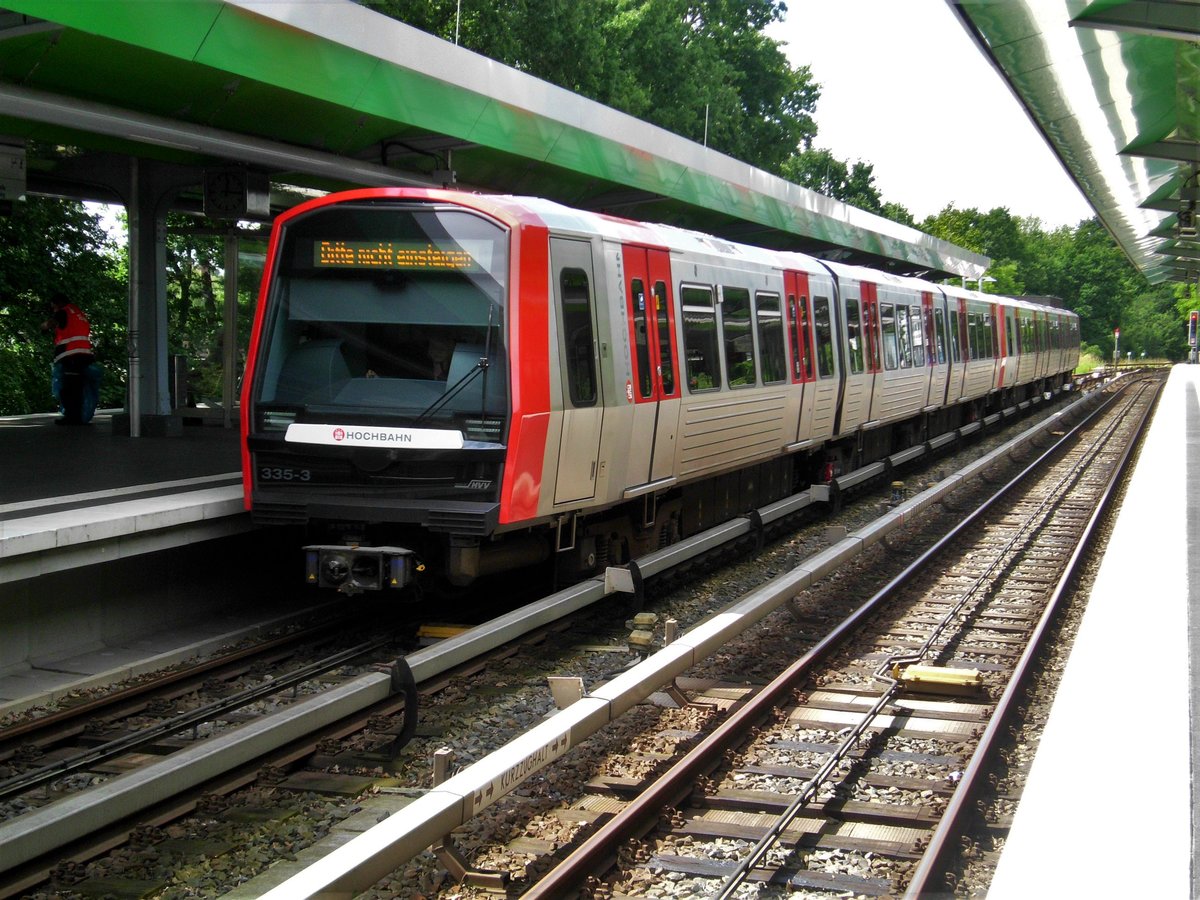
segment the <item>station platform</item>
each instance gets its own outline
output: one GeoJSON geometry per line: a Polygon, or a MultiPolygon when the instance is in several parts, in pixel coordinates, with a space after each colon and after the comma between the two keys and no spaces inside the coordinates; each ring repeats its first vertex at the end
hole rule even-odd
{"type": "Polygon", "coordinates": [[[89,426],[56,426],[52,415],[0,418],[0,618],[0,715],[47,703],[76,691],[170,665],[310,613],[329,599],[300,593],[301,579],[280,586],[279,572],[296,572],[294,538],[273,532],[246,537],[252,526],[242,502],[239,431],[210,421],[184,426],[180,435],[131,437],[114,433],[112,412],[101,412],[89,426]]]}
{"type": "Polygon", "coordinates": [[[1200,679],[1200,626],[1191,614],[1200,586],[1200,365],[1178,365],[1171,371],[1115,521],[1115,525],[988,895],[989,900],[1023,900],[1030,897],[1198,897],[1200,888],[1195,880],[1197,787],[1192,778],[1199,757],[1192,741],[1193,702],[1200,679]]]}
{"type": "Polygon", "coordinates": [[[212,424],[187,425],[179,436],[131,438],[113,433],[113,415],[102,411],[89,426],[55,426],[55,415],[0,418],[0,584],[249,529],[249,518],[242,508],[239,430],[212,424]]]}

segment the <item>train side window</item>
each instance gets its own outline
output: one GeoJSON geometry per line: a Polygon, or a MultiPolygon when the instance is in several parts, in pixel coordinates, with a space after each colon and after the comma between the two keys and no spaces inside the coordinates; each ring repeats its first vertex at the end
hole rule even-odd
{"type": "Polygon", "coordinates": [[[899,352],[897,340],[895,308],[893,304],[887,303],[879,305],[883,346],[884,364],[886,369],[893,370],[899,366],[899,352]]]}
{"type": "Polygon", "coordinates": [[[630,280],[630,298],[634,328],[636,367],[639,395],[643,400],[652,396],[653,390],[646,311],[646,295],[642,280],[635,278],[630,280]]]}
{"type": "Polygon", "coordinates": [[[786,351],[784,337],[784,325],[779,295],[759,292],[755,297],[755,310],[762,377],[765,384],[781,383],[787,379],[786,351]]]}
{"type": "Polygon", "coordinates": [[[925,337],[923,325],[922,312],[921,307],[910,307],[909,312],[911,345],[912,349],[912,364],[916,367],[925,367],[925,337]]]}
{"type": "Polygon", "coordinates": [[[751,327],[750,292],[745,288],[723,287],[721,307],[722,333],[728,382],[730,387],[750,386],[756,384],[755,357],[751,327]]]}
{"type": "Polygon", "coordinates": [[[675,395],[675,380],[667,294],[665,281],[656,281],[653,291],[659,346],[659,363],[662,391],[664,395],[670,397],[675,395]]]}
{"type": "Polygon", "coordinates": [[[947,361],[945,333],[945,321],[943,310],[939,308],[934,310],[934,327],[936,350],[936,361],[938,365],[944,365],[947,361]]]}
{"type": "Polygon", "coordinates": [[[861,316],[861,302],[857,299],[846,299],[847,340],[848,346],[848,368],[850,374],[860,374],[865,370],[864,363],[863,340],[861,316]]]}
{"type": "Polygon", "coordinates": [[[949,317],[950,337],[950,348],[952,361],[956,363],[961,362],[961,349],[959,326],[959,317],[952,312],[949,317]]]}
{"type": "Polygon", "coordinates": [[[821,296],[813,296],[813,326],[815,331],[817,362],[817,369],[820,377],[830,377],[833,373],[833,347],[832,326],[830,304],[828,298],[821,296]]]}
{"type": "Polygon", "coordinates": [[[913,336],[911,328],[910,308],[899,304],[896,308],[896,330],[899,362],[900,368],[911,368],[913,364],[913,336]]]}
{"type": "Polygon", "coordinates": [[[974,360],[982,357],[982,337],[980,331],[981,326],[979,314],[975,313],[969,313],[968,318],[969,327],[967,332],[969,347],[969,359],[974,360]]]}
{"type": "Polygon", "coordinates": [[[801,360],[803,371],[804,380],[812,380],[813,372],[811,325],[809,318],[809,305],[807,296],[801,295],[799,302],[800,333],[801,351],[801,360]]]}
{"type": "Polygon", "coordinates": [[[597,399],[597,384],[594,347],[594,335],[590,286],[587,272],[578,268],[566,268],[561,271],[560,278],[563,329],[566,351],[564,360],[570,399],[574,407],[584,407],[595,406],[597,399]]]}
{"type": "Polygon", "coordinates": [[[1015,325],[1014,314],[1010,310],[1007,315],[1007,342],[1006,355],[1013,356],[1019,354],[1019,335],[1015,325]]]}
{"type": "Polygon", "coordinates": [[[991,349],[991,358],[996,358],[1000,356],[999,337],[999,323],[995,321],[995,317],[989,314],[985,314],[984,319],[987,341],[986,346],[991,349]]]}
{"type": "Polygon", "coordinates": [[[689,392],[698,392],[718,389],[721,384],[717,343],[716,315],[713,303],[712,288],[681,286],[680,293],[682,307],[685,367],[689,392]]]}

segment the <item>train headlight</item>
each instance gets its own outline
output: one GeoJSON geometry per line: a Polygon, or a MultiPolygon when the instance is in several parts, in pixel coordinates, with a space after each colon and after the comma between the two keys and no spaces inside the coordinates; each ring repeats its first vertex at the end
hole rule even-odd
{"type": "Polygon", "coordinates": [[[352,570],[351,562],[340,553],[328,553],[322,556],[320,567],[320,585],[325,586],[341,586],[350,577],[352,570]]]}
{"type": "Polygon", "coordinates": [[[412,550],[400,547],[369,547],[338,545],[312,545],[304,548],[306,560],[306,582],[317,586],[336,589],[347,594],[356,594],[366,590],[396,589],[405,587],[412,579],[414,567],[412,550]]]}

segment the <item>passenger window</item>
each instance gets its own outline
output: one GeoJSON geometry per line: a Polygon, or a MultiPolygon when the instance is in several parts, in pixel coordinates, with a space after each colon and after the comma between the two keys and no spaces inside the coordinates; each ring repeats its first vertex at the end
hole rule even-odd
{"type": "Polygon", "coordinates": [[[896,327],[899,363],[901,368],[909,368],[913,365],[912,352],[912,337],[910,329],[910,323],[909,308],[901,305],[896,307],[896,327]]]}
{"type": "Polygon", "coordinates": [[[1012,356],[1019,353],[1019,343],[1018,332],[1015,326],[1014,315],[1010,312],[1007,317],[1007,342],[1006,355],[1012,356]]]}
{"type": "Polygon", "coordinates": [[[833,373],[833,346],[831,313],[829,299],[816,295],[813,299],[813,326],[815,331],[817,362],[817,369],[820,377],[830,377],[833,373]]]}
{"type": "Polygon", "coordinates": [[[984,318],[985,328],[987,336],[987,342],[985,346],[991,348],[991,358],[996,358],[1000,356],[999,339],[999,327],[993,316],[985,313],[984,318]]]}
{"type": "Polygon", "coordinates": [[[662,391],[665,396],[674,396],[676,392],[674,370],[673,372],[672,346],[666,287],[665,282],[657,281],[654,286],[655,311],[657,322],[657,331],[659,343],[660,369],[660,375],[662,391]]]}
{"type": "Polygon", "coordinates": [[[846,299],[847,338],[848,348],[848,368],[850,374],[861,374],[864,370],[864,360],[860,302],[858,299],[846,299]]]}
{"type": "Polygon", "coordinates": [[[653,391],[646,313],[646,296],[642,280],[634,278],[630,283],[630,298],[634,328],[634,348],[639,395],[643,399],[651,398],[653,391]]]}
{"type": "Polygon", "coordinates": [[[910,307],[909,312],[912,366],[917,367],[925,367],[925,342],[922,323],[921,309],[917,307],[910,307]]]}
{"type": "Polygon", "coordinates": [[[805,380],[813,380],[813,363],[811,350],[812,344],[811,326],[809,319],[809,312],[808,297],[801,295],[799,306],[801,350],[801,358],[803,370],[803,376],[805,380]]]}
{"type": "Polygon", "coordinates": [[[726,369],[729,387],[754,385],[756,380],[754,349],[750,323],[750,295],[748,290],[742,288],[722,287],[721,315],[726,369]]]}
{"type": "Polygon", "coordinates": [[[685,367],[689,391],[698,392],[717,389],[721,384],[718,358],[716,319],[711,288],[681,286],[685,367]]]}
{"type": "Polygon", "coordinates": [[[787,378],[786,351],[784,337],[784,326],[779,295],[763,293],[757,293],[755,299],[755,312],[763,383],[770,384],[784,382],[787,378]]]}
{"type": "Polygon", "coordinates": [[[945,316],[942,309],[934,309],[934,322],[936,346],[936,355],[937,364],[943,365],[947,362],[946,347],[945,316]]]}
{"type": "Polygon", "coordinates": [[[565,345],[565,366],[569,395],[572,405],[576,407],[595,406],[597,399],[597,385],[594,346],[594,337],[589,280],[586,272],[577,268],[562,269],[560,278],[563,330],[565,345]]]}
{"type": "Polygon", "coordinates": [[[879,304],[884,357],[884,365],[887,370],[895,370],[899,364],[899,351],[896,327],[896,318],[894,304],[879,304]]]}

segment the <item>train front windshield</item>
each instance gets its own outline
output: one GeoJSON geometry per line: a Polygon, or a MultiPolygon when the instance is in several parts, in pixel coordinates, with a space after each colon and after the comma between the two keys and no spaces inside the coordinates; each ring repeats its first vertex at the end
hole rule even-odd
{"type": "Polygon", "coordinates": [[[501,442],[507,405],[507,371],[503,337],[508,264],[508,231],[490,220],[457,208],[379,201],[320,207],[288,224],[282,236],[263,334],[256,397],[257,424],[262,431],[284,430],[292,423],[333,421],[458,429],[469,441],[501,442]]]}

